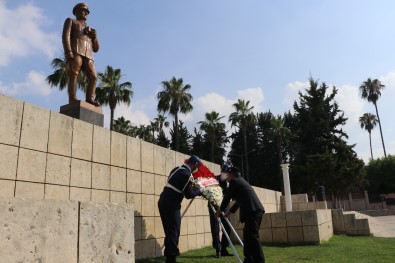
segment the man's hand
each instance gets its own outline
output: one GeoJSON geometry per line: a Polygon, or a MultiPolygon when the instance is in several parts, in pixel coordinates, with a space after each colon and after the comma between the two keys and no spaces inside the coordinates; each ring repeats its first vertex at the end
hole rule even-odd
{"type": "Polygon", "coordinates": [[[222,211],[221,210],[217,210],[214,215],[215,217],[216,218],[217,218],[221,215],[222,211]]]}
{"type": "Polygon", "coordinates": [[[74,58],[73,53],[72,51],[67,51],[65,55],[67,60],[72,60],[74,58]]]}

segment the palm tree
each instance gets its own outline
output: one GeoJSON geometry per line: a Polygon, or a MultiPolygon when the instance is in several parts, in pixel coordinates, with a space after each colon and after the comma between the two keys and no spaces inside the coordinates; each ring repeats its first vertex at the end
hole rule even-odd
{"type": "Polygon", "coordinates": [[[110,124],[110,130],[113,130],[114,111],[118,103],[125,103],[129,106],[133,95],[133,91],[131,89],[133,83],[129,82],[119,83],[122,76],[120,69],[114,69],[108,65],[104,73],[99,73],[98,76],[101,81],[100,86],[96,90],[96,99],[100,104],[105,105],[109,105],[111,113],[110,124]]]}
{"type": "Polygon", "coordinates": [[[155,118],[154,119],[155,123],[159,124],[158,125],[159,131],[163,130],[163,127],[169,127],[169,123],[170,122],[166,121],[166,117],[164,115],[158,114],[159,115],[155,118]]]}
{"type": "Polygon", "coordinates": [[[225,124],[220,122],[221,119],[225,117],[226,116],[223,116],[219,117],[219,113],[215,112],[216,111],[213,111],[205,113],[205,120],[197,123],[200,124],[200,129],[206,132],[210,141],[211,141],[211,162],[214,162],[214,149],[216,138],[216,131],[225,129],[225,124]]]}
{"type": "MultiPolygon", "coordinates": [[[[54,72],[46,78],[47,83],[52,87],[57,86],[58,86],[60,91],[67,87],[68,82],[68,78],[66,70],[66,62],[64,57],[60,58],[57,58],[53,59],[51,63],[52,69],[54,69],[54,72]]],[[[87,85],[88,81],[85,75],[81,70],[80,72],[77,79],[77,87],[81,90],[85,92],[86,90],[87,85]]]]}
{"type": "Polygon", "coordinates": [[[191,104],[192,99],[193,99],[192,95],[188,92],[192,87],[188,84],[184,85],[182,78],[177,79],[174,77],[169,81],[164,81],[161,83],[163,88],[157,95],[158,102],[157,109],[159,113],[163,112],[164,113],[168,112],[174,117],[175,131],[175,137],[176,151],[179,151],[179,144],[178,127],[179,123],[178,116],[179,113],[187,113],[192,111],[193,107],[191,104]]]}
{"type": "Polygon", "coordinates": [[[250,107],[249,106],[250,101],[247,101],[239,99],[236,103],[232,104],[236,111],[230,114],[229,118],[228,119],[231,124],[232,128],[234,125],[242,131],[244,146],[244,152],[241,156],[243,159],[243,155],[246,159],[246,172],[245,177],[248,182],[249,172],[248,156],[247,135],[246,137],[247,131],[247,127],[255,122],[255,116],[252,112],[253,107],[254,106],[250,107]]]}
{"type": "Polygon", "coordinates": [[[127,135],[130,135],[131,128],[131,124],[130,120],[127,120],[122,116],[115,120],[114,119],[114,123],[113,127],[114,131],[127,135]]]}
{"type": "Polygon", "coordinates": [[[370,113],[364,113],[359,119],[360,124],[361,128],[366,130],[369,134],[369,139],[371,155],[371,159],[373,160],[372,146],[371,139],[371,132],[377,124],[377,119],[375,115],[370,113]]]}
{"type": "Polygon", "coordinates": [[[377,102],[379,98],[381,95],[381,90],[383,90],[385,86],[377,79],[372,80],[369,78],[364,82],[360,85],[359,89],[360,89],[361,96],[363,99],[367,99],[368,101],[373,103],[375,107],[377,119],[378,121],[380,132],[383,148],[384,154],[386,158],[386,153],[384,141],[382,131],[381,123],[379,115],[377,106],[377,102]]]}

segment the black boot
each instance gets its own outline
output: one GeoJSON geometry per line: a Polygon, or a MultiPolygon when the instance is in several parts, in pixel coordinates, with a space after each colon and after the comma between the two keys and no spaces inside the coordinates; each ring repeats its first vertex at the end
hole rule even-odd
{"type": "Polygon", "coordinates": [[[229,253],[226,249],[224,249],[221,251],[221,255],[224,256],[233,256],[233,255],[229,253]]]}
{"type": "Polygon", "coordinates": [[[220,258],[221,257],[221,253],[220,250],[216,250],[216,258],[220,258]]]}

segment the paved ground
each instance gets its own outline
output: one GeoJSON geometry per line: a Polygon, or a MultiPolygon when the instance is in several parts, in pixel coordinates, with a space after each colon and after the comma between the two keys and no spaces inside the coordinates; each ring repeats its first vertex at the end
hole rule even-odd
{"type": "Polygon", "coordinates": [[[378,228],[377,227],[377,232],[374,233],[374,236],[379,237],[395,237],[395,216],[382,216],[378,217],[374,217],[375,224],[377,224],[378,228]]]}

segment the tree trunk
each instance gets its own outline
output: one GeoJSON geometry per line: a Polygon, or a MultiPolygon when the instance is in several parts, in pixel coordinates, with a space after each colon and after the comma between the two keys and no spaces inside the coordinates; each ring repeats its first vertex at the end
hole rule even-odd
{"type": "Polygon", "coordinates": [[[112,107],[110,110],[110,115],[111,113],[110,118],[110,129],[112,132],[113,128],[114,116],[114,110],[112,107]]]}
{"type": "Polygon", "coordinates": [[[384,155],[386,157],[387,157],[385,148],[383,136],[382,131],[381,123],[379,115],[377,106],[377,102],[374,102],[375,110],[376,108],[376,113],[379,125],[381,138],[383,147],[384,155]]]}
{"type": "Polygon", "coordinates": [[[178,133],[179,135],[178,128],[178,114],[175,114],[175,141],[176,139],[175,143],[176,149],[175,149],[178,153],[179,149],[179,138],[178,133]]]}
{"type": "Polygon", "coordinates": [[[246,171],[245,178],[248,183],[249,181],[249,171],[248,154],[248,148],[246,136],[246,131],[247,127],[244,127],[243,132],[244,148],[245,152],[244,150],[244,155],[246,163],[246,171]]]}
{"type": "Polygon", "coordinates": [[[371,139],[371,133],[369,130],[369,138],[370,146],[371,156],[371,160],[373,160],[372,144],[371,139]]]}

